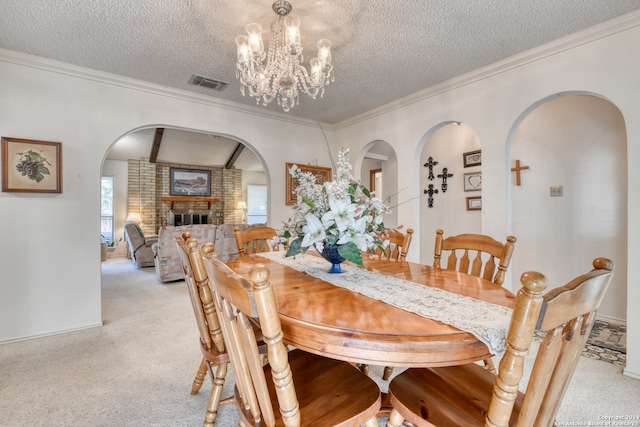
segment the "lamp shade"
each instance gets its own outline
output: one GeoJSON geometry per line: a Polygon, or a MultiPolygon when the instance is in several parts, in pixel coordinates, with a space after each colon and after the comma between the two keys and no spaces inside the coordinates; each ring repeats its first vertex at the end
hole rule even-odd
{"type": "Polygon", "coordinates": [[[127,222],[134,222],[138,224],[140,224],[141,220],[141,217],[139,213],[135,212],[130,212],[132,213],[129,213],[126,219],[127,222]]]}
{"type": "Polygon", "coordinates": [[[244,210],[247,209],[247,205],[245,201],[243,200],[239,200],[237,204],[236,209],[240,210],[244,210]]]}

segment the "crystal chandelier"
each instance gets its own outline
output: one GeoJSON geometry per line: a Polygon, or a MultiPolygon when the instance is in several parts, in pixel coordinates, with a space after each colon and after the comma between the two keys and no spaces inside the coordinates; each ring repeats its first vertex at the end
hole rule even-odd
{"type": "Polygon", "coordinates": [[[334,80],[330,49],[331,44],[330,40],[322,39],[317,42],[319,56],[310,60],[310,73],[303,66],[303,59],[299,28],[300,21],[287,16],[292,10],[291,4],[283,0],[274,1],[272,8],[279,17],[271,23],[268,52],[265,54],[262,36],[262,26],[255,23],[247,24],[246,29],[247,35],[236,36],[237,52],[236,76],[242,84],[241,91],[244,97],[246,91],[259,103],[261,98],[264,107],[275,99],[286,113],[299,103],[299,90],[315,99],[318,94],[323,97],[324,87],[334,80]]]}

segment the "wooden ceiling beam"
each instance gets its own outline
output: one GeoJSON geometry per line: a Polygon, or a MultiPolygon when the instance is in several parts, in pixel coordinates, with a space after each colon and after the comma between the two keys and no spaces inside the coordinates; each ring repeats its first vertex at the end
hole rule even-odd
{"type": "Polygon", "coordinates": [[[242,143],[238,143],[235,149],[228,160],[225,166],[225,169],[231,169],[234,165],[237,160],[245,147],[242,143]]]}
{"type": "Polygon", "coordinates": [[[155,134],[153,144],[149,158],[149,162],[152,163],[156,163],[157,158],[163,135],[164,129],[165,128],[157,128],[155,134]]]}

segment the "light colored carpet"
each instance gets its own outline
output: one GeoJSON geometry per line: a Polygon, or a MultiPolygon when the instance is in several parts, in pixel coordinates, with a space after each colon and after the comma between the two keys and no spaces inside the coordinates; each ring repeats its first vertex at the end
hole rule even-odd
{"type": "MultiPolygon", "coordinates": [[[[197,343],[197,330],[184,281],[164,284],[157,281],[153,268],[137,269],[127,259],[113,259],[103,263],[103,327],[0,345],[0,426],[198,426],[202,424],[211,384],[208,378],[198,396],[190,395],[191,384],[201,359],[197,343]]],[[[623,376],[621,366],[582,357],[558,417],[559,423],[582,422],[600,425],[603,416],[640,414],[640,381],[623,376]]],[[[220,409],[217,427],[231,427],[237,424],[234,405],[225,405],[220,409]]],[[[386,383],[379,380],[381,371],[379,367],[372,367],[372,377],[378,380],[382,389],[386,390],[386,383]]],[[[225,396],[230,394],[233,380],[231,374],[225,386],[225,396]]]]}

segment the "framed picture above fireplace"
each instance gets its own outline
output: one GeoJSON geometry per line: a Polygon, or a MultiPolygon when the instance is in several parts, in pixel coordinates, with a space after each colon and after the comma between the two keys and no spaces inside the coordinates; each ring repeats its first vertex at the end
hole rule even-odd
{"type": "Polygon", "coordinates": [[[211,171],[207,170],[188,169],[176,168],[170,168],[170,183],[171,181],[170,192],[171,195],[186,196],[200,196],[209,197],[211,194],[211,171]]]}

